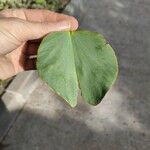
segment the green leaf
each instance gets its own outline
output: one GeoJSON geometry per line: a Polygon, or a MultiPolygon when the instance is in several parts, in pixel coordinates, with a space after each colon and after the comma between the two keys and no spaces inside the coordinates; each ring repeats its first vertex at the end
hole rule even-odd
{"type": "Polygon", "coordinates": [[[38,4],[42,4],[46,2],[45,0],[36,0],[37,5],[38,4]]]}
{"type": "Polygon", "coordinates": [[[78,86],[81,90],[82,95],[84,100],[93,105],[97,105],[102,99],[111,86],[115,80],[117,76],[118,68],[117,60],[114,52],[110,45],[106,43],[106,42],[103,36],[97,33],[92,32],[88,31],[79,31],[71,32],[59,32],[51,33],[44,38],[38,50],[37,61],[37,68],[39,75],[53,90],[67,101],[72,107],[76,106],[77,102],[77,96],[78,86]]]}

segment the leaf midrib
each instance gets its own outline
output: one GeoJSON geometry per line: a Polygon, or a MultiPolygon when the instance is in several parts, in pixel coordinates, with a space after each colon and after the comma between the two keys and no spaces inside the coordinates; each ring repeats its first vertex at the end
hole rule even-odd
{"type": "MultiPolygon", "coordinates": [[[[77,80],[77,83],[78,87],[77,85],[77,90],[80,89],[79,81],[78,80],[79,80],[78,77],[76,65],[75,58],[74,48],[73,45],[73,41],[72,37],[74,33],[74,31],[70,31],[69,33],[69,37],[71,42],[72,49],[74,62],[75,71],[77,80]],[[72,34],[72,35],[71,36],[71,34],[72,34]]],[[[76,96],[76,100],[77,102],[77,98],[76,96]]]]}

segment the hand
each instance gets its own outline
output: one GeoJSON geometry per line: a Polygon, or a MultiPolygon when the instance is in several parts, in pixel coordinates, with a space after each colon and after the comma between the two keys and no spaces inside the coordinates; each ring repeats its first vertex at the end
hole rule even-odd
{"type": "Polygon", "coordinates": [[[37,50],[41,40],[45,35],[51,32],[58,31],[76,30],[78,28],[78,24],[77,20],[73,17],[48,11],[49,10],[35,10],[23,9],[13,10],[9,9],[11,10],[5,10],[1,12],[0,13],[0,79],[4,80],[21,72],[25,70],[35,69],[35,58],[31,59],[30,56],[35,55],[36,55],[37,50]]]}

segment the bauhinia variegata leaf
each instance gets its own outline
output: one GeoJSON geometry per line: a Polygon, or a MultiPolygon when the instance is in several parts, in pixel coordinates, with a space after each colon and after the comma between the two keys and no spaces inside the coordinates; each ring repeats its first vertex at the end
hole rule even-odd
{"type": "Polygon", "coordinates": [[[102,99],[114,82],[117,76],[118,70],[118,66],[116,57],[114,52],[112,48],[106,41],[103,36],[97,33],[92,32],[88,31],[76,31],[72,32],[66,31],[64,32],[59,32],[51,33],[44,38],[38,50],[37,61],[37,68],[39,75],[53,90],[67,101],[72,107],[76,106],[77,102],[77,96],[78,88],[80,88],[83,97],[86,102],[93,105],[97,105],[102,99]]]}

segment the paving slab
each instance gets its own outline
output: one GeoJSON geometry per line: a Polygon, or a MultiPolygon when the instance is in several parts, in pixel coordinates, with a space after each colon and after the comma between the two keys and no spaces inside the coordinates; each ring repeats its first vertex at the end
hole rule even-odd
{"type": "Polygon", "coordinates": [[[20,113],[28,99],[28,98],[35,88],[39,81],[37,73],[35,71],[31,71],[29,72],[25,72],[18,75],[11,83],[5,91],[3,95],[1,95],[0,100],[0,142],[2,141],[9,131],[9,130],[13,125],[17,117],[20,113]]]}
{"type": "MultiPolygon", "coordinates": [[[[81,28],[92,30],[102,33],[107,38],[109,42],[115,50],[118,57],[120,70],[118,79],[116,83],[98,106],[90,106],[84,102],[79,93],[79,101],[78,106],[73,109],[64,102],[61,98],[51,91],[49,89],[42,81],[39,81],[36,88],[29,97],[22,111],[5,137],[2,144],[4,145],[6,150],[69,150],[118,150],[150,150],[150,103],[149,99],[150,95],[150,84],[149,80],[150,72],[150,30],[149,26],[150,22],[150,0],[100,0],[84,1],[80,11],[76,11],[71,7],[80,5],[78,0],[74,0],[70,8],[75,16],[80,16],[82,14],[81,24],[81,28]]],[[[15,113],[15,111],[10,111],[9,113],[15,113]]]]}

